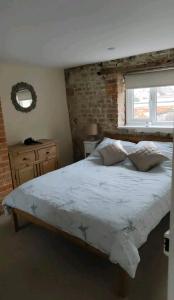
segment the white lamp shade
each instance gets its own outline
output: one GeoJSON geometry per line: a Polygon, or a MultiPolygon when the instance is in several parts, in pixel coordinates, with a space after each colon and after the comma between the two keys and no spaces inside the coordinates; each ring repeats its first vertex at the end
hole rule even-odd
{"type": "Polygon", "coordinates": [[[94,136],[98,134],[98,125],[96,123],[92,123],[88,125],[87,130],[87,134],[91,136],[94,136]]]}

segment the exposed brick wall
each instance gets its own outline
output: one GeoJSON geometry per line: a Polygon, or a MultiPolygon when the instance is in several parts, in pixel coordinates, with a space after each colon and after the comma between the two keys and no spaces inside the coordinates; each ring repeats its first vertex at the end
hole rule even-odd
{"type": "Polygon", "coordinates": [[[174,49],[169,49],[169,50],[154,52],[136,56],[99,63],[73,68],[65,70],[67,97],[70,119],[73,140],[75,159],[77,160],[83,156],[83,141],[85,137],[85,126],[91,122],[97,122],[102,132],[105,131],[117,131],[117,127],[124,124],[125,118],[125,97],[124,74],[127,72],[152,68],[174,65],[174,49]]]}
{"type": "Polygon", "coordinates": [[[0,215],[2,212],[2,208],[1,203],[3,199],[12,189],[12,184],[11,173],[9,164],[8,151],[5,134],[5,130],[4,126],[2,110],[1,106],[1,102],[0,105],[0,215]]]}

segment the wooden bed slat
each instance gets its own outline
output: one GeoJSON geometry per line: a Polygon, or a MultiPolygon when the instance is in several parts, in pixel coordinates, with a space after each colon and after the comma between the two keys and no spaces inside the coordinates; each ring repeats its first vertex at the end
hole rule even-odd
{"type": "Polygon", "coordinates": [[[12,208],[13,220],[14,222],[15,232],[17,232],[25,226],[19,226],[19,221],[18,217],[20,217],[28,221],[33,224],[37,225],[43,228],[45,228],[58,234],[82,247],[87,249],[103,258],[108,259],[108,255],[107,255],[99,250],[91,246],[81,239],[71,235],[72,234],[66,233],[66,232],[47,223],[41,220],[36,217],[32,216],[32,215],[21,210],[16,208],[12,208]]]}
{"type": "MultiPolygon", "coordinates": [[[[98,256],[108,260],[108,255],[107,255],[99,250],[88,244],[80,239],[69,234],[60,229],[57,228],[35,217],[30,214],[16,208],[12,208],[12,213],[14,224],[15,232],[17,232],[25,226],[19,226],[19,220],[18,216],[36,225],[49,230],[58,234],[67,239],[86,250],[91,252],[98,256]]],[[[128,293],[129,295],[130,283],[131,279],[127,273],[118,265],[114,265],[118,268],[119,272],[118,283],[116,294],[122,299],[127,299],[128,293]]],[[[116,299],[118,299],[117,296],[116,299]]]]}

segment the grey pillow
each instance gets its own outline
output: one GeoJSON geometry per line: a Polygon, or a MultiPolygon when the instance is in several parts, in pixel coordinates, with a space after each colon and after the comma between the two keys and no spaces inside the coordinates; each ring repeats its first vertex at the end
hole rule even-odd
{"type": "Polygon", "coordinates": [[[127,153],[125,149],[123,147],[120,142],[116,142],[118,143],[115,143],[107,145],[101,149],[99,149],[99,151],[103,159],[104,165],[109,166],[117,163],[122,161],[126,159],[127,155],[127,153]]]}
{"type": "Polygon", "coordinates": [[[167,157],[161,153],[161,151],[156,147],[149,143],[141,145],[139,145],[136,150],[128,155],[129,159],[131,160],[138,170],[143,171],[147,171],[166,160],[167,160],[167,157]]]}

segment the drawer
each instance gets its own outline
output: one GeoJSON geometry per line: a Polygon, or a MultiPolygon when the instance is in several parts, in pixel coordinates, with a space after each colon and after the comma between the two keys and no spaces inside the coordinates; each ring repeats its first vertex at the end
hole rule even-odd
{"type": "Polygon", "coordinates": [[[40,161],[43,161],[48,160],[57,156],[57,152],[56,148],[57,150],[56,146],[52,146],[48,147],[38,150],[38,156],[40,161]]]}
{"type": "Polygon", "coordinates": [[[31,152],[27,152],[16,154],[14,156],[14,162],[15,168],[28,166],[32,164],[35,160],[35,152],[33,151],[29,151],[31,152]]]}

